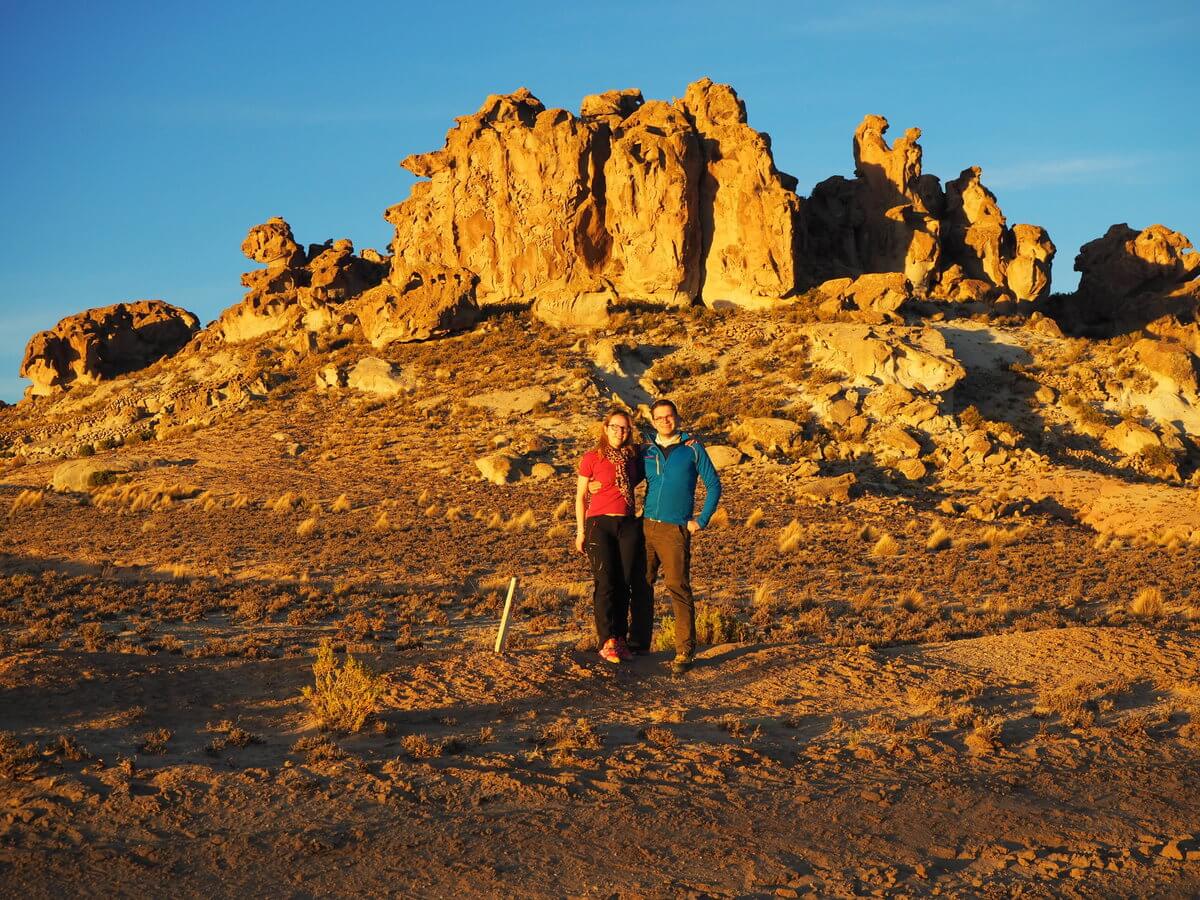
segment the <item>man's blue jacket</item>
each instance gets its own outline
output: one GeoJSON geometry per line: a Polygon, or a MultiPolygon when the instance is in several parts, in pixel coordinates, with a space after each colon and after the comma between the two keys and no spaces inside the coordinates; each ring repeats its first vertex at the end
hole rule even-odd
{"type": "Polygon", "coordinates": [[[703,480],[706,492],[705,502],[697,521],[701,527],[706,527],[718,504],[721,494],[721,485],[717,472],[702,444],[684,432],[680,432],[681,446],[668,456],[649,433],[643,452],[647,490],[644,508],[644,518],[684,526],[693,515],[697,480],[703,480]]]}

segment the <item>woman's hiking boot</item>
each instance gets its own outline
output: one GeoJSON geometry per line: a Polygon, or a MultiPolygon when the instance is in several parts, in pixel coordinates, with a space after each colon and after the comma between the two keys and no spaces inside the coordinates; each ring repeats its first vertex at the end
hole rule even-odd
{"type": "Polygon", "coordinates": [[[599,654],[601,658],[607,662],[614,664],[619,664],[622,660],[617,648],[617,639],[613,638],[609,638],[600,649],[599,654]]]}
{"type": "Polygon", "coordinates": [[[621,661],[628,661],[633,659],[634,654],[627,644],[624,638],[618,637],[614,639],[616,643],[616,653],[621,661]]]}

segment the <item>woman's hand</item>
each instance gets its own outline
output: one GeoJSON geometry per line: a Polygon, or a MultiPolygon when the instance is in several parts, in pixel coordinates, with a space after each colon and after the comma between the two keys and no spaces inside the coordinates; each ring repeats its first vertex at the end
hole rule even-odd
{"type": "Polygon", "coordinates": [[[584,551],[585,533],[581,530],[577,530],[575,542],[576,551],[582,554],[584,551]]]}

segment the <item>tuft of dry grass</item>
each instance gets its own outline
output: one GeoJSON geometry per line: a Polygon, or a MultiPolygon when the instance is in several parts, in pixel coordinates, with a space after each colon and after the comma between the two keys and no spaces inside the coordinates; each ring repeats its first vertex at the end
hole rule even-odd
{"type": "Polygon", "coordinates": [[[374,673],[349,654],[342,665],[338,666],[331,641],[326,637],[319,643],[313,668],[315,685],[302,688],[302,695],[309,705],[309,717],[314,726],[323,731],[333,731],[341,733],[358,733],[378,710],[384,687],[384,679],[374,673]]]}
{"type": "Polygon", "coordinates": [[[719,529],[728,527],[730,523],[729,515],[724,507],[719,507],[710,518],[708,528],[713,529],[719,529]]]}
{"type": "Polygon", "coordinates": [[[437,504],[431,504],[423,510],[425,517],[432,518],[440,516],[441,510],[437,504]]]}
{"type": "Polygon", "coordinates": [[[37,745],[33,743],[23,744],[10,732],[0,732],[0,780],[27,780],[36,775],[39,767],[39,754],[37,745]]]}
{"type": "Polygon", "coordinates": [[[1011,546],[1025,539],[1030,534],[1030,526],[1020,526],[1010,529],[992,526],[983,530],[980,535],[981,542],[992,549],[1011,546]]]}
{"type": "Polygon", "coordinates": [[[1002,749],[1000,738],[1004,721],[998,718],[981,716],[975,719],[974,727],[964,740],[969,750],[976,755],[988,755],[1002,749]]]}
{"type": "Polygon", "coordinates": [[[895,602],[895,606],[911,613],[923,608],[926,604],[926,598],[921,592],[915,589],[905,589],[899,593],[895,602]]]}
{"type": "Polygon", "coordinates": [[[316,531],[318,523],[316,516],[311,516],[301,522],[296,529],[296,533],[299,537],[306,538],[311,537],[316,531]]]}
{"type": "Polygon", "coordinates": [[[875,542],[879,540],[881,536],[881,532],[874,527],[868,524],[863,526],[858,533],[858,538],[865,542],[875,542]]]}
{"type": "Polygon", "coordinates": [[[780,531],[777,542],[779,552],[786,554],[794,552],[800,545],[805,536],[805,531],[798,521],[794,519],[780,531]]]}
{"type": "Polygon", "coordinates": [[[932,532],[926,542],[926,549],[931,552],[937,552],[949,548],[954,544],[950,535],[944,528],[936,527],[932,532]]]}
{"type": "Polygon", "coordinates": [[[573,512],[574,505],[571,500],[563,500],[554,510],[551,517],[556,521],[561,520],[573,512]]]}
{"type": "Polygon", "coordinates": [[[462,510],[461,506],[452,506],[447,508],[444,514],[445,519],[450,522],[457,522],[463,520],[462,510]]]}
{"type": "Polygon", "coordinates": [[[745,527],[749,529],[757,528],[765,515],[761,507],[754,509],[749,515],[745,523],[745,527]]]}
{"type": "Polygon", "coordinates": [[[353,507],[345,492],[337,497],[330,507],[330,511],[333,513],[349,512],[353,507]]]}
{"type": "Polygon", "coordinates": [[[900,551],[899,543],[888,533],[884,533],[879,537],[870,550],[870,555],[874,557],[891,557],[897,555],[900,551]]]}
{"type": "Polygon", "coordinates": [[[1156,587],[1145,587],[1137,593],[1130,604],[1130,612],[1139,618],[1152,619],[1160,618],[1165,610],[1164,598],[1161,590],[1156,587]]]}
{"type": "Polygon", "coordinates": [[[294,492],[288,491],[281,495],[271,506],[272,511],[277,514],[289,513],[297,504],[300,500],[294,492]]]}
{"type": "Polygon", "coordinates": [[[392,527],[386,510],[384,510],[379,513],[372,526],[375,531],[387,531],[392,527]]]}
{"type": "Polygon", "coordinates": [[[45,491],[28,489],[21,492],[14,500],[11,506],[9,513],[10,518],[23,509],[32,509],[43,505],[45,498],[45,491]]]}

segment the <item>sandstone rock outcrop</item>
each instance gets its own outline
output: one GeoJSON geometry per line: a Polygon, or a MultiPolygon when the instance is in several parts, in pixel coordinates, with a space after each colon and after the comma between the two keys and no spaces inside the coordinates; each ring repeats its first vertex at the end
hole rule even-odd
{"type": "Polygon", "coordinates": [[[560,109],[547,109],[526,89],[489,97],[477,113],[458,119],[441,150],[407,157],[402,165],[421,178],[408,199],[390,208],[384,216],[396,229],[392,247],[395,266],[429,264],[470,270],[478,276],[477,298],[480,303],[531,302],[545,295],[543,306],[569,310],[571,294],[593,294],[601,278],[623,299],[682,305],[700,296],[713,302],[765,304],[794,292],[797,283],[794,225],[799,206],[794,180],[774,169],[768,138],[748,126],[744,106],[732,88],[701,79],[677,102],[645,101],[637,90],[613,91],[584,98],[579,117],[560,109]]]}
{"type": "Polygon", "coordinates": [[[1061,300],[1053,311],[1067,329],[1105,336],[1138,329],[1167,316],[1175,316],[1184,321],[1193,321],[1200,312],[1200,257],[1186,236],[1157,223],[1138,232],[1123,223],[1111,226],[1104,236],[1081,246],[1073,267],[1081,274],[1078,292],[1061,300]]]}
{"type": "Polygon", "coordinates": [[[763,306],[794,292],[797,285],[795,227],[801,202],[795,193],[796,179],[779,172],[774,166],[769,137],[749,127],[744,104],[732,88],[704,78],[690,85],[680,105],[699,134],[705,170],[700,186],[700,204],[703,269],[702,296],[708,305],[763,306]]]}
{"type": "Polygon", "coordinates": [[[856,278],[848,277],[830,280],[818,285],[818,290],[830,299],[822,306],[822,313],[829,314],[844,312],[855,312],[854,318],[873,324],[899,318],[895,314],[912,295],[911,284],[902,272],[864,274],[856,278]]]}
{"type": "Polygon", "coordinates": [[[991,300],[1006,297],[1024,302],[1040,299],[1048,295],[1054,247],[1044,229],[1027,225],[1008,227],[994,196],[980,181],[980,168],[971,166],[942,190],[937,177],[922,173],[921,130],[910,128],[890,146],[885,137],[889,122],[881,116],[867,115],[854,133],[855,180],[835,176],[817,185],[802,210],[802,241],[810,270],[820,279],[884,272],[903,273],[917,295],[954,300],[991,300]]]}
{"type": "Polygon", "coordinates": [[[338,305],[381,283],[388,271],[388,265],[375,254],[356,256],[349,240],[331,241],[302,250],[294,239],[290,226],[281,218],[275,217],[251,229],[241,247],[249,259],[265,264],[267,268],[243,274],[242,283],[248,290],[243,301],[225,310],[212,329],[225,342],[238,343],[281,330],[304,329],[317,332],[327,328],[339,318],[338,305]]]}
{"type": "Polygon", "coordinates": [[[475,275],[466,271],[424,266],[405,269],[406,275],[397,279],[395,269],[388,281],[366,291],[348,305],[346,310],[357,318],[364,336],[373,347],[380,348],[392,343],[423,340],[467,329],[477,322],[479,311],[474,298],[475,275]]]}
{"type": "Polygon", "coordinates": [[[137,467],[133,463],[114,458],[112,459],[79,459],[68,461],[56,467],[51,477],[51,488],[59,492],[71,491],[84,493],[94,487],[107,483],[120,475],[130,471],[137,467]]]}
{"type": "Polygon", "coordinates": [[[29,391],[31,395],[49,395],[69,387],[72,383],[91,384],[141,369],[166,356],[174,354],[188,342],[199,327],[198,319],[192,313],[158,300],[145,300],[97,308],[64,318],[53,329],[35,334],[27,345],[19,374],[34,382],[29,391]]]}

